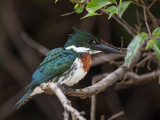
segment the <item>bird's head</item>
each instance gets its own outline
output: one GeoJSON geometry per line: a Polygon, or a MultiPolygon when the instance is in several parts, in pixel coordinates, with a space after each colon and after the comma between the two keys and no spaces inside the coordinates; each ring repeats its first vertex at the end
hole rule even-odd
{"type": "Polygon", "coordinates": [[[101,44],[99,39],[91,34],[83,31],[78,30],[77,28],[73,28],[75,32],[76,33],[71,34],[69,40],[66,42],[64,47],[67,49],[72,50],[78,52],[86,52],[90,54],[92,54],[97,53],[102,51],[106,52],[110,52],[115,53],[122,54],[124,53],[118,50],[105,45],[101,44]]]}

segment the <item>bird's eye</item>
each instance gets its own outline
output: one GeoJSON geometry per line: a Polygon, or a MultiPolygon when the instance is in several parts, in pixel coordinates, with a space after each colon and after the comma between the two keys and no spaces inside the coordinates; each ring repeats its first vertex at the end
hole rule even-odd
{"type": "Polygon", "coordinates": [[[88,40],[87,42],[88,44],[92,44],[94,42],[92,40],[88,40]]]}

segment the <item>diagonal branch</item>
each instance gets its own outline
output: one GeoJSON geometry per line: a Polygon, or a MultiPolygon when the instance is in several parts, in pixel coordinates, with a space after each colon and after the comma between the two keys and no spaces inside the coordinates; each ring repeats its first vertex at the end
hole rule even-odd
{"type": "Polygon", "coordinates": [[[42,45],[34,41],[27,33],[23,31],[22,33],[21,31],[21,37],[28,45],[36,50],[43,55],[44,55],[50,51],[50,50],[45,47],[42,45]]]}
{"type": "Polygon", "coordinates": [[[155,4],[157,0],[153,0],[152,2],[148,7],[149,9],[155,4]]]}
{"type": "Polygon", "coordinates": [[[69,115],[68,111],[64,110],[63,116],[64,114],[64,120],[69,120],[69,115]]]}
{"type": "Polygon", "coordinates": [[[108,120],[113,120],[117,118],[122,115],[124,115],[124,111],[121,111],[111,116],[108,120]]]}
{"type": "MultiPolygon", "coordinates": [[[[87,120],[83,117],[82,117],[80,113],[75,109],[71,106],[70,102],[66,97],[58,86],[54,83],[48,83],[47,87],[50,89],[52,89],[55,93],[61,102],[65,110],[75,115],[77,119],[78,118],[80,120],[87,120]]],[[[42,87],[45,85],[47,84],[42,84],[42,87]]]]}
{"type": "MultiPolygon", "coordinates": [[[[133,28],[124,20],[123,19],[118,17],[114,15],[111,17],[116,20],[121,26],[125,28],[128,33],[134,37],[136,33],[137,34],[139,33],[133,28]]],[[[109,15],[109,13],[103,11],[105,10],[101,9],[100,9],[104,14],[109,15]]]]}
{"type": "Polygon", "coordinates": [[[152,36],[151,33],[147,20],[146,9],[147,8],[143,7],[144,17],[145,22],[150,38],[152,36]]]}
{"type": "Polygon", "coordinates": [[[160,70],[156,70],[158,71],[155,71],[141,75],[137,75],[136,73],[130,72],[128,74],[129,78],[130,77],[132,78],[128,81],[121,83],[117,83],[116,88],[119,89],[123,89],[128,88],[132,86],[139,85],[150,82],[154,80],[155,80],[155,78],[160,76],[160,70]]]}
{"type": "Polygon", "coordinates": [[[155,18],[149,9],[146,5],[144,1],[145,0],[140,0],[141,4],[145,7],[147,13],[151,19],[153,23],[155,28],[156,28],[160,27],[158,26],[156,18],[155,18]]]}

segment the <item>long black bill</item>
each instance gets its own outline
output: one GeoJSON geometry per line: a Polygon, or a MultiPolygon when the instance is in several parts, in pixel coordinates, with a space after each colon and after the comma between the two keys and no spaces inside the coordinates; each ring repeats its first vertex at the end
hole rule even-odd
{"type": "Polygon", "coordinates": [[[120,54],[124,54],[124,53],[118,50],[108,46],[101,44],[97,44],[91,47],[93,48],[91,49],[98,50],[106,52],[110,52],[120,54]]]}

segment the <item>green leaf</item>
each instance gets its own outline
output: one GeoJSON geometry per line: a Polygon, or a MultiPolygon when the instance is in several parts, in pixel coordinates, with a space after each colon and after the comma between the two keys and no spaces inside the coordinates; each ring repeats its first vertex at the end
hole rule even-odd
{"type": "Polygon", "coordinates": [[[160,35],[160,28],[155,29],[152,33],[152,35],[155,37],[153,39],[148,41],[147,43],[147,47],[146,45],[145,50],[149,49],[147,48],[152,48],[153,50],[155,42],[157,44],[159,42],[156,42],[157,39],[160,35]]]}
{"type": "Polygon", "coordinates": [[[158,37],[159,35],[160,37],[160,27],[158,28],[156,28],[152,33],[152,35],[156,36],[154,38],[155,41],[158,37]]]}
{"type": "Polygon", "coordinates": [[[85,7],[78,4],[76,4],[74,8],[76,12],[77,14],[78,12],[78,14],[83,12],[84,8],[85,7]]]}
{"type": "Polygon", "coordinates": [[[145,50],[149,49],[147,48],[152,48],[155,52],[159,61],[160,61],[160,40],[157,40],[157,39],[160,35],[160,27],[156,29],[152,32],[152,35],[155,37],[153,39],[147,42],[147,47],[146,45],[145,50]]]}
{"type": "Polygon", "coordinates": [[[57,1],[59,0],[55,0],[55,3],[59,2],[57,1]]]}
{"type": "Polygon", "coordinates": [[[80,0],[70,0],[70,2],[75,3],[80,3],[82,1],[80,0]]]}
{"type": "Polygon", "coordinates": [[[160,31],[160,27],[156,28],[154,31],[153,29],[152,35],[156,35],[157,32],[160,31]]]}
{"type": "Polygon", "coordinates": [[[75,10],[79,5],[80,4],[76,4],[74,7],[75,10]]]}
{"type": "Polygon", "coordinates": [[[159,61],[160,61],[160,41],[157,45],[155,42],[153,49],[155,52],[159,61]]]}
{"type": "Polygon", "coordinates": [[[118,1],[114,0],[106,0],[112,3],[116,3],[118,1]]]}
{"type": "Polygon", "coordinates": [[[113,14],[118,14],[118,10],[117,7],[113,6],[108,7],[105,11],[106,12],[110,12],[108,19],[110,19],[111,18],[113,14]]]}
{"type": "Polygon", "coordinates": [[[119,9],[120,9],[122,1],[122,0],[119,1],[119,7],[118,5],[119,9]]]}
{"type": "Polygon", "coordinates": [[[127,54],[125,58],[125,61],[128,66],[128,68],[130,64],[132,59],[136,54],[136,53],[140,47],[145,38],[149,35],[148,34],[144,32],[140,33],[134,37],[134,38],[128,46],[127,49],[127,54]]]}
{"type": "Polygon", "coordinates": [[[128,7],[131,3],[130,1],[123,1],[121,4],[120,8],[120,12],[118,14],[119,17],[121,18],[123,14],[128,7]]]}
{"type": "Polygon", "coordinates": [[[150,40],[147,42],[147,46],[145,47],[145,51],[146,50],[151,47],[152,48],[153,48],[155,41],[154,40],[150,40]]]}
{"type": "Polygon", "coordinates": [[[106,0],[92,0],[87,4],[86,9],[89,13],[93,13],[97,10],[107,5],[111,4],[112,3],[106,0]]]}
{"type": "Polygon", "coordinates": [[[160,40],[156,40],[155,43],[158,47],[160,50],[160,40]]]}
{"type": "Polygon", "coordinates": [[[101,15],[97,13],[88,13],[88,14],[81,18],[82,19],[86,18],[87,17],[98,15],[101,15]]]}

